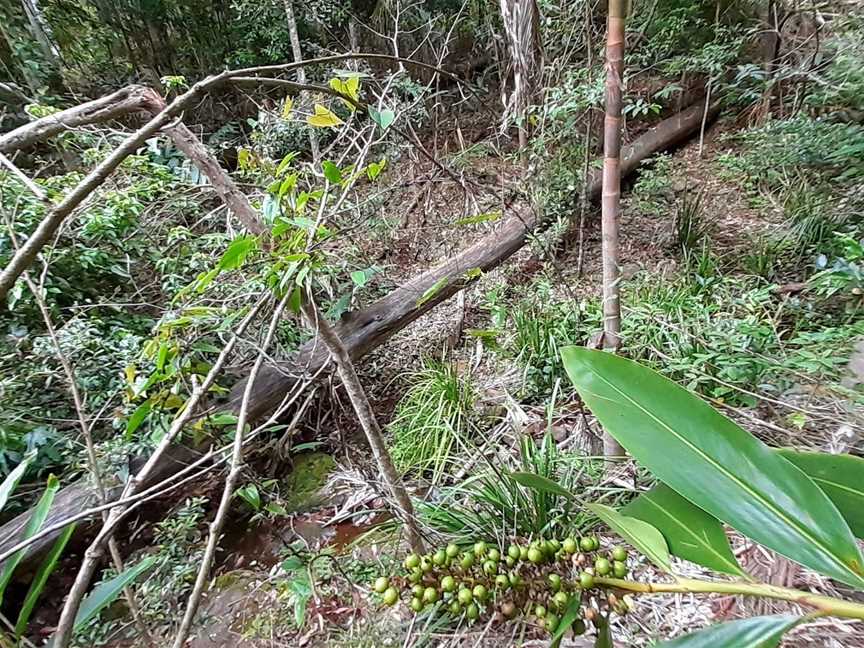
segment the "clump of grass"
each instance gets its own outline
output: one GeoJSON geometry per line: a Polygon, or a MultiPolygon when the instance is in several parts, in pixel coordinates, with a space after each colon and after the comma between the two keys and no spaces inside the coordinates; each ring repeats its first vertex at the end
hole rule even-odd
{"type": "Polygon", "coordinates": [[[469,376],[461,374],[455,364],[429,359],[422,370],[408,377],[408,389],[397,405],[395,416],[389,427],[393,435],[392,455],[397,468],[402,471],[431,471],[433,480],[438,481],[456,447],[461,442],[467,442],[474,428],[472,418],[478,396],[477,388],[469,376]]]}
{"type": "Polygon", "coordinates": [[[492,539],[547,536],[560,537],[584,531],[591,522],[591,516],[582,511],[573,499],[547,491],[541,491],[519,484],[513,473],[533,473],[558,484],[565,490],[590,500],[592,489],[602,481],[602,460],[562,453],[557,447],[551,434],[547,433],[539,447],[533,438],[525,436],[520,439],[519,459],[514,470],[491,463],[486,471],[470,477],[460,484],[443,490],[438,501],[419,503],[418,512],[425,524],[444,536],[458,542],[460,538],[473,537],[492,539]]]}
{"type": "Polygon", "coordinates": [[[677,206],[675,217],[675,245],[685,259],[694,254],[699,252],[705,240],[705,226],[702,207],[702,193],[693,193],[685,192],[677,206]]]}
{"type": "Polygon", "coordinates": [[[557,300],[541,288],[537,291],[538,297],[524,300],[516,305],[512,312],[513,336],[507,346],[515,354],[517,361],[523,369],[523,396],[529,399],[550,394],[557,379],[567,380],[560,354],[561,347],[573,344],[584,344],[591,334],[600,328],[599,312],[584,313],[581,305],[571,300],[557,300]]]}

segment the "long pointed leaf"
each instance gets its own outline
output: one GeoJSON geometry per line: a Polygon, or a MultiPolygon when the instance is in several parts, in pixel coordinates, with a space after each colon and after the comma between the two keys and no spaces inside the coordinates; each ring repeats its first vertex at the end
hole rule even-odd
{"type": "Polygon", "coordinates": [[[801,621],[797,616],[777,616],[756,617],[711,626],[706,629],[655,645],[658,648],[777,648],[783,635],[801,621]]]}
{"type": "Polygon", "coordinates": [[[828,497],[802,471],[693,394],[651,370],[613,354],[569,346],[562,351],[565,367],[577,390],[608,432],[662,481],[702,509],[756,541],[797,562],[857,588],[864,589],[864,561],[846,521],[828,497]]]}
{"type": "Polygon", "coordinates": [[[847,454],[837,455],[822,453],[804,452],[782,449],[777,452],[801,469],[819,486],[832,501],[846,520],[856,537],[864,539],[864,459],[847,454]]]}
{"type": "Polygon", "coordinates": [[[15,467],[10,473],[0,486],[0,511],[1,513],[9,497],[14,490],[29,465],[32,457],[28,456],[15,467]]]}
{"type": "Polygon", "coordinates": [[[561,640],[574,623],[581,615],[581,592],[574,592],[569,598],[567,607],[551,640],[550,648],[559,648],[561,640]]]}
{"type": "Polygon", "coordinates": [[[642,494],[620,510],[622,514],[642,520],[656,527],[666,540],[671,554],[720,572],[742,576],[746,576],[733,555],[721,522],[679,495],[665,484],[659,484],[650,491],[642,494]]]}
{"type": "Polygon", "coordinates": [[[122,572],[110,580],[100,584],[89,594],[83,600],[76,616],[73,628],[75,632],[81,630],[107,606],[114,601],[125,587],[135,581],[140,575],[151,567],[158,559],[154,556],[149,556],[133,567],[122,572]]]}
{"type": "Polygon", "coordinates": [[[29,588],[16,622],[15,629],[16,638],[20,638],[24,633],[35,605],[48,579],[55,569],[61,554],[76,528],[74,523],[65,528],[53,545],[50,551],[41,564],[29,588]]]}
{"type": "MultiPolygon", "coordinates": [[[[22,536],[22,540],[27,540],[40,530],[47,516],[59,486],[59,480],[53,474],[48,477],[46,489],[25,526],[22,536]]],[[[2,604],[3,594],[17,566],[23,558],[26,552],[26,547],[13,555],[4,562],[2,574],[0,578],[0,604],[2,604]]]]}
{"type": "Polygon", "coordinates": [[[664,538],[660,531],[650,524],[636,518],[624,516],[610,507],[599,504],[588,504],[587,508],[604,522],[614,531],[647,557],[658,567],[667,572],[672,571],[668,549],[664,538]]]}
{"type": "Polygon", "coordinates": [[[540,475],[529,472],[513,472],[510,475],[514,481],[521,485],[542,493],[548,493],[564,497],[571,500],[575,499],[572,493],[554,481],[540,475]]]}

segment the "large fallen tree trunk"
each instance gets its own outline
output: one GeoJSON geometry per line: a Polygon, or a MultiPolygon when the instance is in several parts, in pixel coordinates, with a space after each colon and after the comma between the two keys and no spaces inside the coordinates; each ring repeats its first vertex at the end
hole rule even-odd
{"type": "MultiPolygon", "coordinates": [[[[411,280],[365,309],[348,315],[335,327],[354,360],[358,359],[443,301],[454,295],[476,279],[476,273],[468,272],[478,268],[484,272],[497,267],[523,246],[529,233],[541,231],[547,223],[535,222],[533,216],[513,215],[497,230],[451,259],[411,280]]],[[[288,390],[304,373],[317,371],[328,358],[327,351],[313,341],[300,348],[295,358],[276,367],[268,367],[258,375],[249,405],[250,419],[260,418],[274,409],[288,390]]],[[[661,122],[621,150],[621,177],[634,171],[641,162],[655,153],[678,144],[699,129],[705,106],[700,102],[661,122]]],[[[587,180],[586,195],[593,200],[600,195],[602,184],[601,172],[593,172],[587,180]]],[[[236,409],[243,392],[242,381],[231,393],[231,406],[236,409]]],[[[714,108],[708,111],[713,115],[718,110],[714,108]]]]}
{"type": "MultiPolygon", "coordinates": [[[[530,233],[542,231],[546,223],[536,221],[533,216],[516,212],[497,230],[449,260],[409,281],[369,307],[345,317],[335,327],[353,359],[358,359],[387,340],[409,324],[474,281],[476,276],[474,269],[488,271],[501,264],[524,245],[530,233]]],[[[327,350],[313,341],[303,346],[291,360],[274,367],[263,368],[257,377],[248,407],[250,420],[259,419],[277,407],[285,394],[296,382],[320,369],[329,359],[327,350]]],[[[622,150],[621,161],[622,177],[634,171],[641,162],[655,153],[680,143],[699,130],[705,105],[700,103],[660,122],[622,150]]],[[[90,487],[81,482],[66,487],[59,492],[49,514],[51,523],[79,514],[93,504],[95,496],[90,487]]],[[[29,511],[0,527],[0,555],[22,540],[24,525],[30,516],[29,511]]],[[[587,195],[595,200],[601,191],[600,173],[594,173],[588,179],[587,195]]],[[[43,537],[28,549],[28,555],[47,548],[60,532],[56,532],[43,537]]],[[[240,382],[231,393],[230,408],[239,408],[245,382],[240,382]]],[[[169,458],[159,473],[164,477],[181,466],[174,458],[169,458]]],[[[710,115],[716,114],[716,109],[710,109],[710,115]]]]}

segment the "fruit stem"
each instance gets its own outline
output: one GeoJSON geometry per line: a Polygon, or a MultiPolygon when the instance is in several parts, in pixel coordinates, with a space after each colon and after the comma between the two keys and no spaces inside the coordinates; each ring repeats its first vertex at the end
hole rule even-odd
{"type": "Polygon", "coordinates": [[[727,581],[705,581],[696,579],[678,578],[675,582],[667,583],[638,582],[612,578],[595,577],[595,585],[603,587],[647,594],[658,593],[720,593],[762,597],[789,601],[814,608],[820,612],[820,616],[832,616],[864,620],[864,605],[828,596],[816,595],[812,593],[768,584],[727,581]]]}

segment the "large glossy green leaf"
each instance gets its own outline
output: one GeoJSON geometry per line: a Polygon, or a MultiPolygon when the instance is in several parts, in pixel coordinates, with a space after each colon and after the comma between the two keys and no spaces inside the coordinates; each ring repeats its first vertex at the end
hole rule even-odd
{"type": "Polygon", "coordinates": [[[864,459],[847,454],[837,455],[809,452],[799,452],[783,448],[777,452],[801,469],[819,486],[832,501],[846,520],[855,536],[864,539],[864,459]]]}
{"type": "Polygon", "coordinates": [[[664,484],[659,484],[650,491],[639,496],[621,510],[622,514],[642,520],[657,528],[664,536],[671,554],[717,571],[742,576],[746,576],[733,555],[722,525],[718,520],[684,498],[664,484]]]}
{"type": "Polygon", "coordinates": [[[156,556],[151,556],[144,559],[132,568],[127,569],[111,579],[98,585],[93,591],[84,598],[76,616],[73,628],[75,632],[80,631],[107,606],[114,601],[125,587],[135,581],[141,574],[149,569],[157,560],[156,556]]]}
{"type": "Polygon", "coordinates": [[[801,620],[796,616],[763,616],[729,622],[711,626],[706,629],[669,641],[656,644],[656,648],[776,648],[783,636],[801,620]]]}
{"type": "Polygon", "coordinates": [[[667,572],[672,572],[670,558],[666,542],[660,531],[650,524],[638,519],[626,516],[605,505],[597,504],[588,504],[587,508],[604,522],[614,531],[647,557],[658,567],[667,572]]]}
{"type": "MultiPolygon", "coordinates": [[[[34,509],[23,530],[22,540],[27,540],[40,530],[47,516],[59,486],[59,480],[53,474],[48,477],[46,489],[34,509]]],[[[0,573],[0,604],[2,604],[3,594],[16,568],[27,552],[25,547],[7,559],[3,564],[2,573],[0,573]]]]}
{"type": "Polygon", "coordinates": [[[702,509],[756,541],[801,564],[855,587],[864,589],[864,560],[842,515],[817,485],[802,471],[699,398],[650,369],[613,354],[577,347],[562,349],[565,368],[581,396],[605,428],[620,444],[663,482],[702,509]]]}
{"type": "Polygon", "coordinates": [[[37,601],[48,579],[55,569],[61,554],[76,528],[75,524],[68,525],[55,542],[48,554],[42,562],[36,574],[31,583],[16,622],[15,629],[16,638],[20,638],[25,632],[31,615],[37,601]]]}

